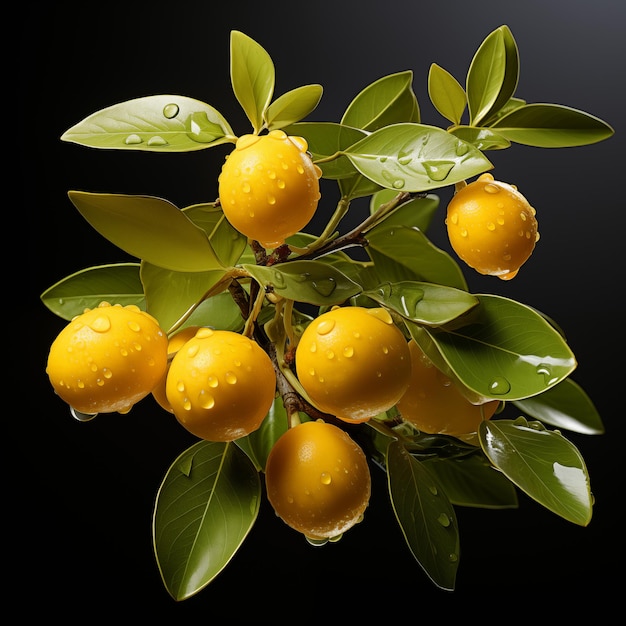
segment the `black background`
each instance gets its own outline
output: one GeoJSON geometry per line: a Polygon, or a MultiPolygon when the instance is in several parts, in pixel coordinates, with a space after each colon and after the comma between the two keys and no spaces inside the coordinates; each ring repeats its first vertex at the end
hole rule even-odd
{"type": "MultiPolygon", "coordinates": [[[[370,617],[376,605],[391,618],[478,615],[488,618],[528,614],[576,615],[582,605],[604,610],[616,602],[623,563],[623,414],[622,391],[624,192],[624,76],[626,9],[621,0],[429,2],[213,2],[171,2],[49,3],[44,7],[22,7],[22,18],[5,26],[20,33],[21,194],[12,209],[19,221],[18,243],[26,242],[30,273],[26,307],[29,342],[26,399],[10,411],[12,461],[4,466],[12,494],[5,513],[14,529],[4,537],[13,547],[15,581],[4,591],[5,605],[16,604],[24,617],[44,611],[67,622],[118,615],[181,619],[255,618],[306,623],[370,617]],[[531,102],[554,102],[585,110],[612,124],[617,135],[594,146],[553,150],[520,147],[489,154],[497,178],[517,185],[537,210],[541,242],[518,276],[508,283],[467,273],[471,291],[502,294],[540,309],[560,323],[580,364],[572,377],[590,394],[605,423],[604,436],[568,435],[586,459],[596,500],[592,524],[582,529],[556,517],[521,494],[519,511],[458,510],[462,555],[455,593],[436,590],[411,556],[394,519],[381,474],[374,471],[374,493],[365,520],[336,544],[314,549],[287,527],[263,504],[259,520],[239,552],[209,587],[184,603],[173,602],[160,580],[151,545],[151,511],[159,483],[172,460],[195,441],[149,399],[126,415],[104,415],[89,423],[77,423],[53,392],[44,373],[48,346],[64,324],[38,301],[42,291],[68,274],[92,265],[129,260],[88,226],[67,198],[67,190],[159,195],[179,206],[216,199],[216,176],[227,149],[172,155],[91,150],[58,140],[63,131],[96,110],[128,99],[160,93],[189,95],[217,107],[240,135],[250,130],[229,83],[229,31],[239,29],[267,48],[277,68],[276,96],[303,84],[322,83],[325,97],[309,119],[337,121],[358,91],[386,74],[412,69],[423,122],[446,126],[428,101],[426,77],[431,62],[439,63],[462,83],[473,54],[485,36],[503,23],[510,26],[520,51],[521,73],[517,95],[531,102]]],[[[436,243],[449,251],[441,215],[431,234],[436,243]]],[[[442,207],[450,193],[442,189],[442,207]]]]}

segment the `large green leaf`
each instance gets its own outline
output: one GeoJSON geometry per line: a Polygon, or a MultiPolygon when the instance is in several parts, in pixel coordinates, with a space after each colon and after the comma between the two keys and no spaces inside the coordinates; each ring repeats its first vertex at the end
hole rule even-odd
{"type": "Polygon", "coordinates": [[[365,130],[371,132],[388,125],[402,122],[412,122],[419,123],[420,119],[419,108],[416,97],[412,89],[413,74],[411,70],[385,76],[371,84],[358,94],[349,105],[341,120],[341,124],[365,130]]]}
{"type": "Polygon", "coordinates": [[[204,149],[234,140],[233,132],[225,118],[214,108],[200,101],[180,95],[154,95],[126,101],[103,109],[87,117],[63,133],[62,140],[96,148],[161,152],[184,152],[204,149]]]}
{"type": "Polygon", "coordinates": [[[395,283],[384,283],[374,290],[363,291],[363,295],[367,296],[384,306],[393,310],[404,318],[414,322],[436,326],[445,324],[462,315],[478,304],[479,299],[466,291],[441,285],[417,281],[400,281],[395,283]]]}
{"type": "MultiPolygon", "coordinates": [[[[439,197],[433,194],[429,194],[425,197],[413,197],[399,204],[397,208],[385,216],[384,220],[379,223],[385,223],[386,226],[402,225],[408,227],[415,227],[425,233],[428,229],[436,213],[439,206],[439,197]]],[[[383,205],[393,200],[398,196],[398,192],[390,189],[383,189],[372,195],[370,202],[370,212],[373,213],[383,205]]]]}
{"type": "Polygon", "coordinates": [[[232,88],[237,100],[242,107],[253,127],[256,134],[263,128],[265,112],[271,101],[273,95],[275,83],[275,70],[273,62],[266,50],[250,37],[239,31],[232,30],[230,41],[230,67],[232,88]]]}
{"type": "Polygon", "coordinates": [[[333,266],[320,261],[296,260],[281,264],[277,264],[271,267],[246,264],[242,266],[262,287],[288,299],[320,306],[327,305],[340,304],[361,291],[361,287],[333,266]]]}
{"type": "Polygon", "coordinates": [[[515,401],[514,404],[528,415],[553,426],[584,434],[603,434],[605,430],[599,414],[590,398],[582,388],[569,377],[558,384],[535,396],[515,401]]]}
{"type": "Polygon", "coordinates": [[[511,143],[510,141],[490,128],[486,128],[466,126],[458,126],[449,130],[455,136],[473,145],[481,151],[499,149],[504,149],[510,147],[511,143]]]}
{"type": "Polygon", "coordinates": [[[95,308],[103,301],[123,305],[134,304],[145,310],[145,298],[139,272],[140,265],[136,263],[122,263],[91,267],[72,274],[51,286],[41,294],[41,300],[46,307],[60,317],[68,321],[83,312],[85,308],[95,308]]]}
{"type": "Polygon", "coordinates": [[[495,420],[483,421],[479,428],[481,446],[491,462],[525,493],[548,509],[567,520],[582,526],[588,525],[592,516],[592,498],[588,473],[583,459],[576,447],[559,433],[547,430],[538,423],[532,423],[522,420],[495,420]]]}
{"type": "Polygon", "coordinates": [[[544,148],[556,148],[581,146],[596,143],[606,139],[614,134],[613,128],[602,120],[585,112],[570,107],[554,104],[535,103],[518,107],[496,121],[492,127],[498,134],[513,142],[526,145],[544,148]]]}
{"type": "Polygon", "coordinates": [[[323,94],[323,87],[318,84],[312,84],[299,87],[284,94],[271,103],[265,112],[265,122],[268,130],[279,129],[302,120],[316,108],[323,94]]]}
{"type": "Polygon", "coordinates": [[[455,124],[459,124],[465,109],[467,102],[467,97],[463,88],[458,82],[449,72],[433,62],[430,68],[428,76],[428,91],[430,99],[437,110],[443,117],[455,124]]]}
{"type": "Polygon", "coordinates": [[[431,473],[426,465],[411,456],[400,441],[394,440],[388,445],[386,459],[389,491],[394,512],[405,539],[413,555],[434,584],[443,589],[454,590],[459,560],[459,538],[457,521],[455,512],[435,474],[431,473]]]}
{"type": "Polygon", "coordinates": [[[388,225],[384,222],[367,233],[368,245],[366,249],[375,266],[380,282],[396,282],[404,280],[422,281],[467,290],[466,281],[460,268],[454,259],[444,251],[438,248],[418,229],[399,225],[388,225]]]}
{"type": "Polygon", "coordinates": [[[379,129],[347,149],[344,153],[361,173],[383,187],[411,192],[426,191],[450,185],[472,177],[493,167],[489,160],[473,146],[455,137],[441,128],[413,123],[401,123],[379,129]]]}
{"type": "Polygon", "coordinates": [[[223,267],[211,245],[206,233],[195,225],[182,211],[168,201],[155,197],[145,196],[91,193],[75,191],[70,191],[68,195],[75,206],[96,231],[120,248],[131,255],[167,269],[190,272],[211,270],[223,267]]]}
{"type": "Polygon", "coordinates": [[[464,326],[455,321],[454,327],[434,329],[407,323],[411,334],[437,367],[459,381],[478,396],[472,400],[498,399],[511,401],[530,397],[543,392],[567,377],[576,368],[576,360],[570,348],[560,333],[532,308],[504,297],[493,295],[479,295],[480,305],[471,310],[464,326]]]}
{"type": "Polygon", "coordinates": [[[231,560],[254,525],[260,508],[261,486],[259,475],[249,458],[235,444],[227,443],[202,441],[195,444],[179,456],[170,467],[158,491],[153,515],[153,543],[158,566],[166,589],[175,600],[184,600],[194,595],[211,582],[231,560]]]}

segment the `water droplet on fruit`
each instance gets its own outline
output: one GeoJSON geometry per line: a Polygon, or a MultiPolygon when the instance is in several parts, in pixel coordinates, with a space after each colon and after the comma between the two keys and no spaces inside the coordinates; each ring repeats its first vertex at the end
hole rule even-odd
{"type": "Polygon", "coordinates": [[[86,422],[90,421],[96,417],[99,413],[84,413],[77,410],[70,406],[70,413],[75,420],[82,422],[86,422]]]}
{"type": "Polygon", "coordinates": [[[210,394],[205,391],[207,390],[201,390],[198,400],[200,406],[204,409],[212,409],[215,405],[215,401],[214,397],[210,394]]]}
{"type": "Polygon", "coordinates": [[[343,348],[343,352],[342,352],[344,357],[349,358],[353,356],[354,354],[354,348],[351,346],[347,346],[343,348]]]}
{"type": "Polygon", "coordinates": [[[233,372],[229,371],[227,371],[224,376],[227,383],[231,385],[235,385],[237,382],[237,377],[233,372]]]}
{"type": "Polygon", "coordinates": [[[486,193],[493,194],[500,193],[501,189],[498,185],[490,183],[486,183],[483,188],[486,193]]]}
{"type": "Polygon", "coordinates": [[[108,316],[102,315],[93,320],[89,326],[94,332],[104,333],[110,330],[111,326],[111,322],[108,316]]]}
{"type": "Polygon", "coordinates": [[[325,538],[321,539],[312,538],[307,536],[305,536],[306,539],[309,544],[313,546],[318,547],[325,545],[328,543],[328,539],[325,538]]]}
{"type": "Polygon", "coordinates": [[[332,477],[329,473],[325,472],[323,472],[320,477],[320,480],[323,485],[329,485],[332,481],[332,477]]]}
{"type": "Polygon", "coordinates": [[[210,375],[207,380],[207,384],[210,388],[214,388],[218,387],[219,383],[219,381],[217,377],[213,375],[210,375]]]}
{"type": "Polygon", "coordinates": [[[319,335],[326,335],[331,332],[334,328],[336,323],[335,320],[329,319],[324,319],[318,323],[316,330],[319,335]]]}
{"type": "Polygon", "coordinates": [[[165,118],[169,119],[173,119],[178,115],[179,111],[179,107],[176,103],[171,103],[166,105],[163,109],[163,114],[165,118]]]}

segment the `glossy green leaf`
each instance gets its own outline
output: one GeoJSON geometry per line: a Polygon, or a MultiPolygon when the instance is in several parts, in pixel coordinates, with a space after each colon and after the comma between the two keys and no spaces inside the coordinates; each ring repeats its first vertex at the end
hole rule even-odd
{"type": "MultiPolygon", "coordinates": [[[[439,207],[440,202],[439,197],[433,194],[429,194],[425,197],[414,197],[398,205],[398,207],[388,214],[380,224],[384,224],[387,226],[402,226],[418,228],[424,233],[427,231],[439,207]]],[[[381,207],[381,205],[386,204],[398,196],[398,192],[390,189],[383,189],[372,195],[370,202],[370,213],[373,213],[381,207]]]]}
{"type": "Polygon", "coordinates": [[[474,176],[492,168],[492,164],[482,153],[473,146],[436,127],[418,124],[404,123],[385,127],[374,132],[343,152],[361,173],[383,187],[410,192],[426,191],[450,185],[474,176]]]}
{"type": "Polygon", "coordinates": [[[195,224],[204,230],[208,236],[214,251],[223,266],[228,267],[236,264],[247,245],[247,238],[233,227],[225,217],[221,208],[212,203],[204,203],[190,206],[182,209],[185,215],[195,224]]]}
{"type": "Polygon", "coordinates": [[[265,113],[265,122],[268,130],[279,129],[300,121],[310,114],[318,105],[323,93],[323,87],[317,83],[299,87],[284,94],[270,104],[265,113]]]}
{"type": "Polygon", "coordinates": [[[386,461],[389,491],[394,512],[405,539],[414,557],[435,585],[442,589],[454,590],[459,560],[459,549],[460,545],[457,521],[455,512],[436,476],[428,470],[427,466],[410,455],[399,441],[395,440],[390,443],[387,450],[386,461]]]}
{"type": "Polygon", "coordinates": [[[327,305],[340,304],[361,291],[361,287],[331,265],[320,261],[295,260],[288,263],[278,264],[271,267],[252,265],[241,265],[266,291],[270,290],[285,298],[320,306],[327,305]]]}
{"type": "Polygon", "coordinates": [[[387,125],[403,122],[420,123],[420,115],[418,103],[412,88],[413,73],[411,70],[385,76],[369,85],[356,96],[349,105],[341,120],[341,124],[372,132],[387,125]]]}
{"type": "Polygon", "coordinates": [[[462,315],[478,304],[478,298],[463,290],[436,284],[417,281],[400,281],[395,283],[384,283],[374,290],[365,291],[364,294],[384,306],[391,309],[404,318],[417,323],[436,326],[445,324],[462,315]]]}
{"type": "Polygon", "coordinates": [[[265,49],[250,37],[239,31],[232,30],[230,41],[230,67],[232,88],[235,96],[252,125],[256,134],[263,128],[265,111],[270,104],[273,95],[275,83],[275,69],[272,59],[265,49]]]}
{"type": "Polygon", "coordinates": [[[576,447],[559,433],[547,430],[537,423],[530,423],[525,420],[489,420],[481,423],[479,430],[481,446],[491,462],[525,493],[551,511],[565,519],[581,526],[587,526],[592,516],[592,498],[588,473],[583,459],[576,447]]]}
{"type": "Polygon", "coordinates": [[[526,105],[516,108],[495,122],[492,127],[496,132],[511,141],[520,144],[544,148],[557,148],[581,146],[601,142],[614,134],[613,128],[602,120],[585,112],[570,107],[554,104],[535,103],[526,105]]]}
{"type": "Polygon", "coordinates": [[[605,430],[600,416],[591,399],[581,387],[569,377],[558,384],[531,398],[521,399],[514,402],[515,406],[530,416],[552,426],[579,433],[592,435],[603,434],[605,430]]]}
{"type": "Polygon", "coordinates": [[[433,62],[430,68],[428,76],[428,91],[431,101],[438,112],[445,118],[454,124],[459,124],[465,109],[467,102],[465,91],[455,78],[446,70],[433,62]]]}
{"type": "Polygon", "coordinates": [[[453,505],[492,509],[509,509],[518,507],[518,499],[516,490],[513,484],[502,472],[496,471],[483,454],[477,453],[460,457],[443,459],[435,459],[423,461],[430,471],[435,474],[443,487],[448,498],[453,505]]]}
{"type": "MultiPolygon", "coordinates": [[[[143,261],[141,268],[141,278],[144,285],[148,312],[156,318],[163,329],[167,331],[175,324],[193,307],[203,300],[208,291],[224,276],[223,270],[216,270],[205,272],[176,272],[143,261]]],[[[196,324],[217,327],[216,321],[211,314],[206,324],[196,324]]],[[[236,313],[227,313],[225,317],[230,321],[236,313]]],[[[240,316],[240,312],[229,297],[233,307],[240,316]]],[[[206,306],[211,307],[212,302],[205,305],[204,312],[208,312],[206,306]]]]}
{"type": "Polygon", "coordinates": [[[346,156],[339,156],[326,162],[320,162],[337,154],[349,147],[367,135],[364,131],[339,124],[328,122],[299,122],[282,129],[289,134],[303,137],[308,142],[308,149],[314,160],[322,170],[324,178],[333,179],[340,179],[348,177],[353,177],[359,173],[346,156]]]}
{"type": "Polygon", "coordinates": [[[576,368],[576,360],[570,348],[559,332],[532,308],[504,297],[493,295],[479,295],[480,305],[471,310],[465,325],[456,324],[448,329],[431,329],[427,327],[417,328],[409,323],[409,331],[436,366],[459,380],[469,389],[474,391],[480,400],[493,399],[511,401],[530,397],[543,392],[568,376],[576,368]]]}
{"type": "Polygon", "coordinates": [[[183,600],[192,596],[208,585],[226,566],[240,547],[256,521],[260,507],[261,485],[259,474],[247,456],[233,443],[200,441],[192,446],[178,457],[170,467],[158,491],[153,515],[153,543],[158,566],[165,588],[175,600],[183,600]]]}
{"type": "Polygon", "coordinates": [[[467,286],[462,271],[454,259],[444,251],[438,248],[418,229],[399,225],[388,225],[384,222],[367,233],[368,244],[366,251],[374,263],[381,282],[398,282],[404,280],[422,281],[467,290],[467,286]]]}
{"type": "MultiPolygon", "coordinates": [[[[338,182],[338,184],[342,198],[352,200],[358,198],[369,196],[374,193],[381,190],[381,186],[372,181],[359,173],[355,173],[352,177],[342,177],[338,182]]],[[[346,157],[340,157],[343,159],[346,157]]]]}
{"type": "Polygon", "coordinates": [[[459,126],[449,130],[453,135],[473,145],[481,151],[499,149],[504,149],[510,147],[511,143],[508,139],[489,128],[485,128],[465,126],[459,126]]]}
{"type": "Polygon", "coordinates": [[[183,152],[200,150],[233,141],[234,137],[233,132],[225,118],[215,109],[209,105],[192,98],[176,95],[154,95],[126,101],[103,109],[87,117],[63,133],[61,140],[95,148],[160,152],[183,152]]]}
{"type": "Polygon", "coordinates": [[[133,304],[144,310],[146,306],[139,270],[140,265],[136,263],[122,263],[91,267],[72,274],[59,281],[44,291],[40,297],[44,305],[51,311],[60,317],[68,321],[88,308],[96,308],[102,301],[124,305],[133,304]]]}
{"type": "Polygon", "coordinates": [[[130,255],[167,269],[191,272],[218,269],[222,266],[213,249],[205,232],[199,228],[179,209],[168,201],[156,197],[146,196],[92,193],[71,191],[67,194],[77,209],[96,231],[130,255]]]}

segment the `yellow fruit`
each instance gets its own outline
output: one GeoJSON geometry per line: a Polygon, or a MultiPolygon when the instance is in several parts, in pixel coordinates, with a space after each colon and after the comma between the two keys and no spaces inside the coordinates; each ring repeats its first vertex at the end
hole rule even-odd
{"type": "Polygon", "coordinates": [[[304,331],[296,348],[296,372],[301,385],[317,408],[348,422],[362,422],[393,407],[406,390],[410,375],[410,355],[406,339],[385,308],[343,307],[334,307],[313,320],[304,331]]]}
{"type": "Polygon", "coordinates": [[[509,280],[516,276],[520,268],[531,255],[539,238],[537,221],[535,215],[535,210],[515,186],[495,180],[491,174],[485,173],[476,180],[458,191],[453,197],[448,205],[446,223],[450,244],[458,256],[468,265],[481,274],[496,276],[503,280],[509,280]]]}
{"type": "Polygon", "coordinates": [[[265,473],[268,500],[279,517],[292,528],[315,540],[331,539],[339,536],[360,521],[369,502],[371,490],[371,477],[366,457],[363,451],[346,432],[334,425],[318,420],[300,424],[287,430],[277,441],[268,455],[265,473]]]}
{"type": "Polygon", "coordinates": [[[167,374],[169,371],[169,364],[172,358],[185,343],[194,336],[199,328],[198,326],[189,326],[171,336],[168,342],[168,364],[165,372],[158,384],[152,391],[153,396],[159,405],[167,411],[173,413],[172,407],[167,399],[166,392],[166,386],[167,374]]]}
{"type": "Polygon", "coordinates": [[[413,424],[420,431],[433,434],[444,434],[462,438],[476,432],[481,421],[490,419],[498,408],[499,401],[495,400],[481,405],[474,405],[465,397],[448,377],[434,366],[415,341],[411,340],[409,344],[412,366],[411,379],[407,390],[398,403],[397,407],[403,419],[413,424]]]}
{"type": "Polygon", "coordinates": [[[220,203],[224,214],[233,227],[250,239],[258,241],[265,248],[274,248],[284,243],[286,238],[301,230],[314,216],[320,197],[319,181],[321,171],[307,153],[308,145],[304,138],[289,135],[279,130],[274,130],[265,135],[244,135],[237,140],[236,147],[227,157],[218,179],[220,203]]]}
{"type": "Polygon", "coordinates": [[[149,394],[162,377],[167,365],[167,338],[155,318],[133,305],[122,306],[102,302],[97,308],[89,309],[73,318],[52,343],[48,357],[46,371],[56,393],[76,411],[87,414],[118,412],[125,413],[137,402],[149,394]]]}
{"type": "Polygon", "coordinates": [[[276,388],[276,378],[272,362],[266,352],[252,339],[232,331],[202,328],[178,350],[171,362],[166,382],[166,397],[176,418],[190,432],[199,438],[214,441],[231,441],[249,434],[258,428],[272,406],[276,388]]]}

